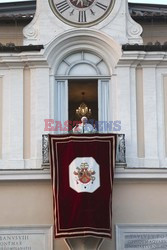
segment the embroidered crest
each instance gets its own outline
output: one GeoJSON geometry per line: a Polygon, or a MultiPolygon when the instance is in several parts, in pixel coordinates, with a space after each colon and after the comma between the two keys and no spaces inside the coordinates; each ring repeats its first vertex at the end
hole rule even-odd
{"type": "Polygon", "coordinates": [[[99,166],[93,157],[78,157],[74,159],[69,166],[69,179],[70,187],[79,193],[82,192],[87,192],[92,193],[100,187],[100,181],[99,166]]]}
{"type": "Polygon", "coordinates": [[[91,181],[92,183],[92,185],[95,179],[95,171],[89,168],[89,167],[88,163],[81,163],[80,167],[77,167],[77,171],[74,171],[74,175],[77,175],[78,176],[78,180],[77,183],[78,185],[78,181],[79,181],[85,184],[90,182],[91,181]]]}

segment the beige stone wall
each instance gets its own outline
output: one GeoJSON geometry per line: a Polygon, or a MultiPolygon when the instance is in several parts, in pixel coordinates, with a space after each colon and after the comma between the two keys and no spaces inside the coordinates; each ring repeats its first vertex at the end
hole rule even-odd
{"type": "Polygon", "coordinates": [[[148,23],[150,24],[142,24],[143,28],[143,32],[142,36],[144,41],[144,44],[147,44],[149,42],[153,42],[153,44],[158,41],[159,42],[162,44],[165,42],[167,42],[167,31],[165,22],[163,26],[163,24],[159,25],[158,24],[154,24],[148,23]]]}
{"type": "Polygon", "coordinates": [[[24,23],[19,23],[12,21],[14,22],[5,22],[7,23],[1,22],[0,25],[0,43],[4,44],[9,43],[15,43],[15,45],[19,45],[18,46],[23,44],[23,30],[24,26],[28,23],[22,22],[24,23]]]}
{"type": "Polygon", "coordinates": [[[167,76],[164,76],[163,82],[164,84],[164,122],[165,124],[164,123],[165,127],[165,154],[167,158],[167,76]]]}
{"type": "Polygon", "coordinates": [[[2,106],[3,102],[2,98],[3,94],[2,95],[3,87],[3,80],[1,79],[3,79],[0,75],[0,160],[2,157],[2,117],[3,107],[2,106]]]}
{"type": "MultiPolygon", "coordinates": [[[[115,245],[114,224],[121,223],[166,223],[166,217],[167,199],[165,199],[167,186],[166,181],[133,181],[128,181],[122,180],[120,181],[115,181],[113,192],[113,240],[105,240],[100,249],[101,250],[115,250],[115,245]]],[[[49,225],[53,224],[52,196],[51,181],[12,181],[8,182],[0,182],[0,216],[1,226],[30,225],[49,225]]],[[[54,250],[58,249],[67,250],[68,248],[63,240],[59,239],[54,242],[54,250]]]]}
{"type": "MultiPolygon", "coordinates": [[[[23,43],[23,29],[27,24],[27,22],[14,23],[14,20],[13,22],[7,23],[1,23],[0,26],[0,43],[4,44],[12,42],[13,43],[15,43],[15,45],[22,45],[23,43]]],[[[155,43],[157,41],[161,42],[162,44],[167,41],[167,33],[166,24],[162,25],[164,24],[158,25],[159,24],[154,24],[148,23],[150,24],[141,24],[143,27],[143,32],[142,36],[144,41],[144,44],[148,44],[146,43],[151,42],[155,43]]]]}

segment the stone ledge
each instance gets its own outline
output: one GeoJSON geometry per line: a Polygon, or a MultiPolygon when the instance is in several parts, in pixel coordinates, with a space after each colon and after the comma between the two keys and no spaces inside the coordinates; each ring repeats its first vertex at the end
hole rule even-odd
{"type": "MultiPolygon", "coordinates": [[[[119,181],[120,180],[162,180],[166,180],[167,178],[167,168],[154,168],[156,169],[148,168],[129,168],[124,164],[117,164],[116,168],[115,169],[114,179],[119,181]]],[[[0,170],[0,181],[7,181],[20,180],[20,181],[24,180],[28,181],[35,180],[51,180],[51,173],[49,169],[43,169],[45,168],[41,169],[32,169],[12,170],[0,170]]]]}
{"type": "Polygon", "coordinates": [[[166,41],[164,45],[158,44],[143,45],[135,44],[134,45],[126,44],[122,46],[123,51],[141,51],[150,52],[163,51],[163,52],[167,51],[167,46],[166,41]]]}
{"type": "Polygon", "coordinates": [[[162,180],[162,179],[166,180],[167,178],[167,168],[129,168],[126,166],[120,166],[115,168],[115,174],[114,179],[119,180],[162,180]]]}
{"type": "Polygon", "coordinates": [[[43,45],[32,45],[18,46],[14,45],[16,44],[10,43],[5,45],[1,44],[0,45],[0,53],[7,53],[11,52],[14,53],[29,52],[35,51],[37,52],[41,51],[44,47],[43,45]]]}
{"type": "Polygon", "coordinates": [[[9,169],[11,170],[0,170],[0,181],[21,180],[19,181],[24,180],[30,181],[33,180],[51,180],[51,175],[50,170],[46,169],[29,169],[17,170],[13,170],[9,169]]]}

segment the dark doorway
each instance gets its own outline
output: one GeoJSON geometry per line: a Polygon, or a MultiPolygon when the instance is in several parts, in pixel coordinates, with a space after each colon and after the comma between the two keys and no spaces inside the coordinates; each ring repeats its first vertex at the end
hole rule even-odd
{"type": "Polygon", "coordinates": [[[76,80],[69,80],[68,88],[69,94],[69,120],[72,121],[77,121],[81,119],[82,115],[78,115],[76,112],[76,111],[80,106],[82,102],[84,102],[88,108],[88,110],[91,109],[91,115],[85,114],[88,118],[89,119],[96,121],[98,121],[98,80],[94,79],[80,79],[76,80]]]}

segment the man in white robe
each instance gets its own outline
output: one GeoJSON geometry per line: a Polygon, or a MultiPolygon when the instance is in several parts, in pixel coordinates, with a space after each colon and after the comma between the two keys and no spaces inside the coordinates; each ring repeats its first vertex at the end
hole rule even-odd
{"type": "Polygon", "coordinates": [[[88,121],[87,116],[86,118],[85,116],[81,118],[81,123],[76,125],[73,129],[73,133],[81,134],[84,133],[95,133],[96,131],[92,125],[88,123],[88,121]]]}

